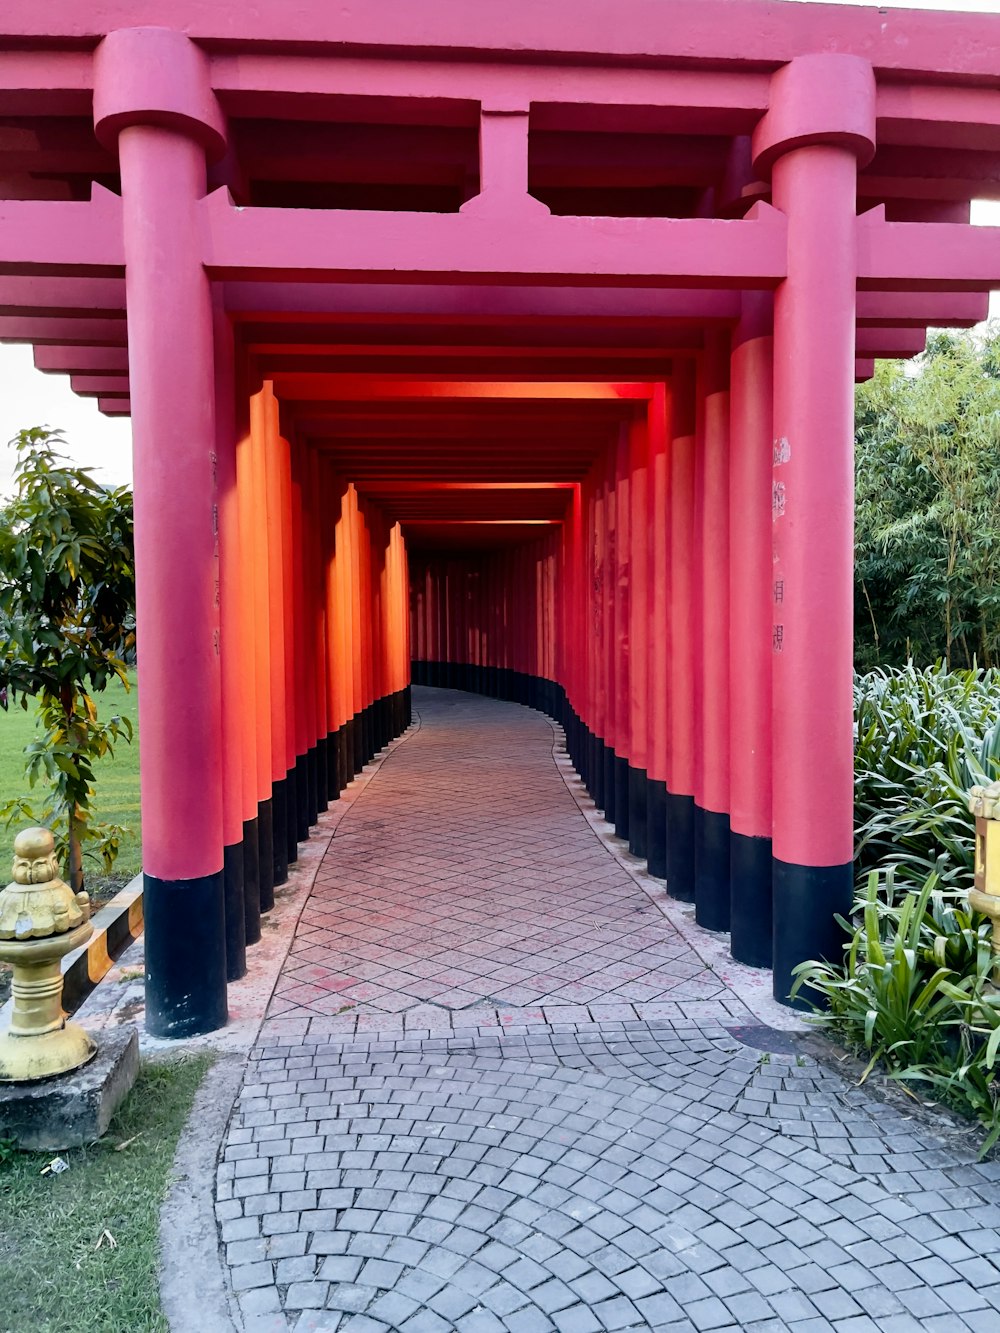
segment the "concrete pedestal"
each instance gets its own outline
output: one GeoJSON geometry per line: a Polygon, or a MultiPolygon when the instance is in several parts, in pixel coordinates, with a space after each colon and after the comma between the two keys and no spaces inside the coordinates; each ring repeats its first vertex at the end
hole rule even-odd
{"type": "Polygon", "coordinates": [[[15,1139],[21,1148],[35,1150],[60,1150],[93,1142],[104,1134],[116,1109],[135,1081],[139,1066],[138,1033],[133,1025],[100,1034],[98,1053],[88,1064],[67,1074],[33,1083],[0,1086],[0,1135],[15,1139]]]}

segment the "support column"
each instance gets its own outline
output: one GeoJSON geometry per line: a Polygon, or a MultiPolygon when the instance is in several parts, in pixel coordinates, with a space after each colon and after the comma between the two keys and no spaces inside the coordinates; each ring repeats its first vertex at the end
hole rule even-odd
{"type": "Polygon", "coordinates": [[[268,418],[277,411],[270,383],[266,383],[252,401],[250,443],[251,533],[247,564],[251,567],[254,605],[254,643],[256,694],[252,733],[256,743],[256,766],[258,869],[259,900],[261,914],[271,910],[274,904],[273,815],[271,792],[271,732],[269,691],[272,638],[269,606],[267,528],[267,511],[270,499],[267,489],[266,464],[268,418]]]}
{"type": "Polygon", "coordinates": [[[243,705],[240,563],[239,500],[237,489],[234,354],[233,329],[218,297],[214,302],[215,391],[217,452],[217,525],[222,703],[224,881],[227,981],[239,980],[246,972],[246,936],[243,825],[243,745],[250,740],[243,705]]]}
{"type": "MultiPolygon", "coordinates": [[[[240,560],[240,636],[242,699],[241,713],[247,723],[242,748],[242,828],[244,883],[244,914],[246,941],[249,946],[261,939],[259,842],[258,833],[258,765],[255,720],[258,703],[257,660],[255,647],[257,632],[252,560],[240,560]]],[[[254,498],[250,417],[252,400],[244,392],[239,401],[240,414],[237,429],[237,486],[240,551],[251,551],[256,537],[253,503],[254,498]]]]}
{"type": "Polygon", "coordinates": [[[667,873],[667,840],[666,809],[669,756],[669,617],[668,613],[669,551],[668,509],[669,503],[669,424],[666,384],[660,383],[655,386],[648,410],[648,433],[649,445],[647,490],[650,555],[649,771],[647,802],[647,868],[650,875],[665,880],[667,873]]]}
{"type": "Polygon", "coordinates": [[[645,859],[647,850],[648,714],[648,650],[650,637],[648,583],[649,528],[648,523],[648,436],[645,418],[629,423],[629,492],[630,514],[629,536],[630,554],[629,602],[630,686],[629,810],[628,823],[629,851],[645,859]]]}
{"type": "Polygon", "coordinates": [[[182,34],[165,29],[124,29],[106,36],[95,56],[94,119],[99,140],[119,155],[122,185],[134,464],[137,631],[146,939],[146,1024],[156,1036],[185,1037],[224,1026],[227,1018],[223,845],[221,683],[217,589],[213,315],[209,281],[202,265],[198,203],[206,190],[206,150],[218,155],[224,148],[223,126],[202,53],[182,34]]]}
{"type": "MultiPolygon", "coordinates": [[[[286,679],[284,649],[280,642],[272,644],[268,659],[269,673],[267,692],[270,726],[270,771],[272,855],[272,888],[287,882],[289,857],[289,813],[288,804],[286,679]]],[[[267,593],[268,624],[285,627],[283,558],[282,451],[278,405],[272,395],[265,417],[264,483],[268,500],[265,511],[265,531],[257,537],[266,543],[267,593]]]]}
{"type": "Polygon", "coordinates": [[[631,539],[630,522],[629,434],[627,426],[621,426],[615,452],[615,479],[614,502],[616,510],[616,544],[613,589],[617,685],[616,694],[615,813],[614,819],[616,836],[628,840],[629,834],[630,703],[631,673],[630,615],[629,611],[631,539]]]}
{"type": "Polygon", "coordinates": [[[758,967],[772,966],[771,722],[772,585],[771,516],[772,471],[773,299],[770,293],[746,292],[731,357],[730,444],[730,678],[730,857],[731,953],[736,960],[758,967]]]}
{"type": "Polygon", "coordinates": [[[671,728],[670,769],[666,802],[667,826],[667,891],[673,898],[694,902],[694,779],[695,755],[693,670],[694,666],[693,548],[695,487],[695,371],[692,361],[677,359],[671,384],[673,404],[669,499],[670,557],[670,710],[671,728]]]}
{"type": "Polygon", "coordinates": [[[729,839],[729,649],[729,334],[710,331],[706,336],[704,363],[703,481],[700,578],[701,608],[701,687],[702,765],[695,816],[695,899],[697,924],[714,931],[730,930],[729,839]]]}
{"type": "Polygon", "coordinates": [[[796,963],[814,957],[840,958],[842,933],[833,916],[850,910],[853,873],[853,409],[856,281],[856,194],[858,162],[872,159],[875,135],[875,84],[870,64],[852,55],[798,57],[773,77],[771,108],[754,137],[755,167],[772,170],[774,204],[788,215],[788,276],[776,293],[774,321],[775,394],[772,501],[773,569],[772,681],[774,714],[774,994],[786,1003],[796,963]]]}

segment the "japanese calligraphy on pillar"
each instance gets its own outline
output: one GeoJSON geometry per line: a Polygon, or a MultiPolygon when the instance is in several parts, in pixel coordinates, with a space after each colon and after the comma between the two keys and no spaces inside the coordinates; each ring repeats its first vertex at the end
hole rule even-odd
{"type": "MultiPolygon", "coordinates": [[[[782,653],[784,646],[784,626],[782,616],[782,608],[785,597],[785,580],[780,567],[780,528],[775,527],[773,546],[773,573],[772,596],[773,613],[771,645],[773,653],[782,653]]],[[[777,474],[772,481],[772,520],[775,525],[787,514],[787,487],[777,474]]],[[[773,466],[776,472],[791,459],[790,443],[784,436],[775,440],[773,446],[773,466]]]]}

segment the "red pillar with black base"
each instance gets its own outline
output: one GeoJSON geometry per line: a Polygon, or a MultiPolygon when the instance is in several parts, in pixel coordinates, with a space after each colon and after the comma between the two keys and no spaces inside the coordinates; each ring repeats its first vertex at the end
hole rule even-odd
{"type": "Polygon", "coordinates": [[[788,216],[788,275],[776,292],[774,318],[774,438],[772,494],[773,568],[772,677],[773,713],[774,994],[787,1003],[795,964],[811,958],[840,959],[842,934],[834,915],[850,911],[853,875],[853,423],[857,264],[856,203],[858,163],[871,161],[875,142],[875,81],[870,63],[856,56],[827,54],[798,57],[772,77],[771,106],[754,137],[755,167],[772,172],[774,204],[788,216]]]}
{"type": "Polygon", "coordinates": [[[136,587],[143,836],[147,1030],[160,1037],[186,1037],[221,1027],[227,1020],[222,774],[221,682],[215,537],[216,451],[213,314],[209,282],[201,261],[201,231],[198,204],[206,190],[206,153],[220,156],[224,148],[223,119],[216,105],[204,56],[183,34],[165,29],[120,29],[105,38],[95,54],[94,121],[99,140],[119,157],[121,171],[133,422],[136,587]]]}
{"type": "Polygon", "coordinates": [[[771,680],[773,587],[772,572],[772,474],[773,296],[764,292],[743,294],[742,317],[734,334],[731,360],[730,429],[730,602],[729,614],[730,786],[730,867],[731,955],[751,966],[770,967],[772,959],[772,879],[771,680]]]}

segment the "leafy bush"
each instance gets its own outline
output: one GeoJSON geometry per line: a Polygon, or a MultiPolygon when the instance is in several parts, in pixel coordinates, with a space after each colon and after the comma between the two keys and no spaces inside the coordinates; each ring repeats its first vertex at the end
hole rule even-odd
{"type": "Polygon", "coordinates": [[[965,333],[930,333],[925,354],[911,362],[879,362],[873,378],[858,388],[856,396],[856,658],[866,666],[943,658],[949,666],[1000,665],[1000,393],[1000,324],[965,333]]]}
{"type": "Polygon", "coordinates": [[[1000,1138],[1000,996],[991,985],[994,966],[990,923],[969,907],[966,894],[972,883],[974,822],[968,810],[968,789],[1000,777],[1000,670],[947,671],[942,665],[920,670],[909,664],[905,668],[873,671],[855,679],[856,864],[859,882],[851,921],[838,918],[846,933],[843,963],[805,962],[796,969],[795,992],[817,1005],[817,1019],[850,1048],[867,1057],[862,1083],[877,1064],[914,1095],[921,1090],[941,1103],[979,1119],[987,1130],[984,1152],[1000,1138]]]}
{"type": "Polygon", "coordinates": [[[135,647],[132,497],[125,488],[108,489],[95,482],[90,469],[72,467],[58,450],[63,438],[59,432],[35,427],[15,436],[14,494],[6,507],[0,533],[0,707],[35,700],[40,724],[39,734],[25,749],[25,774],[32,788],[41,781],[48,794],[41,808],[20,800],[6,803],[0,815],[8,824],[21,818],[53,825],[74,891],[83,889],[83,850],[85,842],[96,843],[98,856],[108,871],[117,854],[123,830],[93,823],[92,804],[96,762],[113,752],[115,742],[132,740],[131,721],[122,717],[99,721],[94,696],[117,677],[127,689],[126,659],[135,647]]]}
{"type": "Polygon", "coordinates": [[[963,893],[943,889],[936,873],[929,874],[918,890],[897,886],[892,868],[881,874],[872,870],[854,903],[855,922],[839,919],[849,937],[843,965],[807,961],[796,968],[795,991],[818,1005],[817,1021],[829,1027],[849,1048],[868,1057],[861,1083],[880,1061],[889,1076],[912,1091],[917,1087],[951,1108],[978,1118],[988,1131],[983,1153],[1000,1138],[1000,1085],[996,1070],[1000,1037],[1000,997],[991,988],[993,961],[990,924],[969,909],[963,893]]]}
{"type": "Polygon", "coordinates": [[[856,835],[855,858],[860,886],[871,868],[893,869],[897,882],[920,886],[932,872],[946,888],[969,887],[973,861],[973,821],[967,807],[969,787],[990,782],[1000,775],[1000,670],[947,671],[943,665],[918,670],[910,663],[905,668],[873,671],[855,678],[855,813],[856,835]]]}

